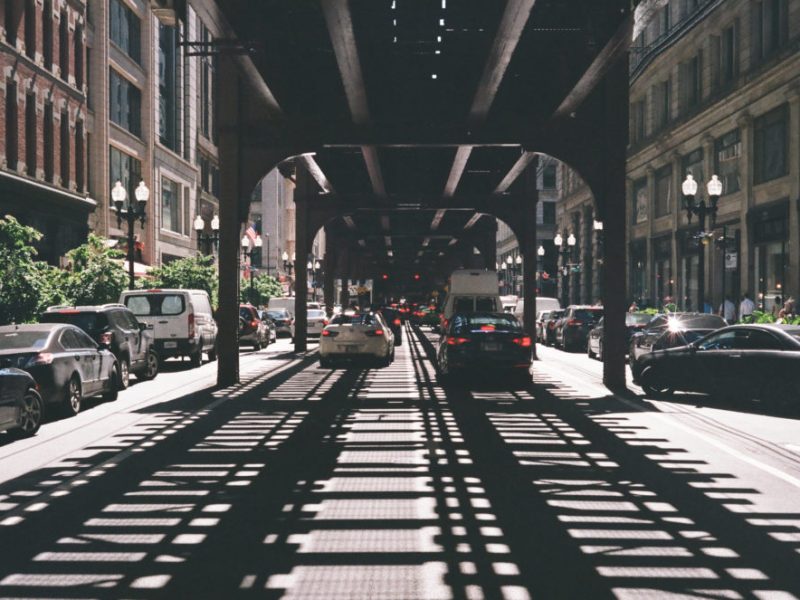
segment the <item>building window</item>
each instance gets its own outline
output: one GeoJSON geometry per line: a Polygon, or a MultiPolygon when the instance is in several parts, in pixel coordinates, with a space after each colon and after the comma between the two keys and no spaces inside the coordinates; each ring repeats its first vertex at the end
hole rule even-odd
{"type": "Polygon", "coordinates": [[[658,131],[666,127],[670,120],[671,90],[670,80],[668,79],[653,86],[653,105],[654,111],[653,115],[654,121],[654,131],[658,131]]]}
{"type": "Polygon", "coordinates": [[[542,206],[543,208],[543,224],[548,225],[554,225],[556,222],[556,202],[543,202],[542,206]]]}
{"type": "Polygon", "coordinates": [[[158,81],[159,95],[159,118],[158,129],[160,142],[172,150],[178,150],[178,136],[177,127],[178,123],[177,106],[178,102],[176,82],[177,74],[176,29],[162,24],[159,28],[158,81]]]}
{"type": "Polygon", "coordinates": [[[682,159],[682,167],[681,180],[684,180],[687,174],[692,174],[699,187],[705,182],[703,164],[704,156],[702,147],[697,149],[687,154],[682,159]]]}
{"type": "Polygon", "coordinates": [[[141,61],[141,47],[140,36],[141,24],[137,15],[120,0],[111,0],[110,5],[110,39],[126,54],[132,59],[138,63],[141,61]]]}
{"type": "Polygon", "coordinates": [[[16,3],[10,0],[5,0],[5,10],[4,14],[5,20],[5,33],[7,41],[12,47],[16,45],[17,33],[17,20],[18,16],[16,13],[16,3]]]}
{"type": "Polygon", "coordinates": [[[135,198],[135,189],[141,180],[141,164],[139,160],[120,151],[113,147],[110,147],[110,181],[112,187],[117,181],[121,181],[127,192],[129,198],[135,198]]]}
{"type": "Polygon", "coordinates": [[[82,119],[76,122],[75,135],[76,187],[79,192],[85,192],[85,168],[84,155],[85,151],[84,136],[84,127],[82,119]]]}
{"type": "Polygon", "coordinates": [[[166,178],[162,177],[161,182],[161,228],[178,233],[181,233],[180,185],[166,178]]]}
{"type": "Polygon", "coordinates": [[[83,56],[84,52],[83,35],[83,30],[81,26],[77,26],[74,36],[74,51],[75,73],[75,77],[76,87],[82,88],[83,84],[84,64],[83,56]]]}
{"type": "Polygon", "coordinates": [[[785,44],[787,36],[788,13],[786,0],[762,0],[753,3],[753,13],[751,21],[753,29],[752,42],[751,41],[754,63],[767,59],[785,44]]]}
{"type": "Polygon", "coordinates": [[[756,119],[754,123],[754,182],[758,184],[787,175],[788,138],[787,134],[788,124],[788,107],[784,105],[756,119]]]}
{"type": "Polygon", "coordinates": [[[26,162],[26,171],[29,176],[36,177],[37,155],[37,135],[36,112],[36,98],[34,93],[26,93],[26,100],[25,126],[26,162]]]}
{"type": "Polygon", "coordinates": [[[552,190],[556,188],[556,165],[551,163],[543,166],[542,177],[542,189],[548,190],[552,190]]]}
{"type": "Polygon", "coordinates": [[[44,173],[45,179],[49,182],[53,182],[55,174],[54,169],[54,115],[52,102],[45,102],[44,111],[43,144],[44,142],[44,173]]]}
{"type": "Polygon", "coordinates": [[[755,222],[753,228],[754,252],[754,278],[757,288],[757,304],[770,311],[777,304],[776,297],[785,297],[785,277],[788,270],[787,233],[788,214],[778,218],[770,218],[755,222]]]}
{"type": "Polygon", "coordinates": [[[716,165],[716,171],[723,185],[723,195],[736,192],[741,189],[740,174],[741,145],[740,132],[738,128],[722,136],[715,141],[716,165]]]}
{"type": "Polygon", "coordinates": [[[43,47],[43,55],[44,65],[47,70],[52,70],[53,62],[53,13],[52,0],[45,0],[42,15],[43,47]]]}
{"type": "Polygon", "coordinates": [[[636,143],[645,139],[646,135],[646,121],[645,100],[640,100],[633,103],[631,107],[631,139],[632,143],[636,143]]]}
{"type": "Polygon", "coordinates": [[[69,36],[68,15],[66,11],[61,12],[59,31],[59,50],[60,76],[63,81],[68,81],[69,75],[69,36]]]}
{"type": "Polygon", "coordinates": [[[141,135],[141,91],[111,68],[109,74],[109,80],[110,92],[109,96],[110,108],[110,120],[137,136],[141,135]]]}
{"type": "Polygon", "coordinates": [[[6,161],[9,169],[16,170],[18,161],[18,113],[17,84],[12,80],[7,80],[6,85],[5,108],[5,145],[6,161]]]}
{"type": "Polygon", "coordinates": [[[60,139],[60,146],[61,154],[60,156],[61,180],[62,187],[69,188],[71,179],[70,168],[70,147],[71,141],[69,131],[69,117],[68,110],[64,109],[61,114],[60,139]]]}
{"type": "Polygon", "coordinates": [[[655,172],[655,217],[665,216],[670,213],[672,206],[672,196],[673,176],[672,165],[668,165],[655,172]]]}
{"type": "Polygon", "coordinates": [[[632,212],[634,224],[646,222],[648,218],[649,202],[648,203],[647,178],[642,178],[634,183],[633,194],[633,208],[632,212]]]}
{"type": "Polygon", "coordinates": [[[25,25],[25,52],[28,57],[35,60],[36,46],[36,4],[35,0],[26,0],[25,9],[25,17],[24,21],[25,25]]]}
{"type": "Polygon", "coordinates": [[[723,84],[729,83],[734,80],[738,73],[738,20],[729,27],[723,30],[721,37],[720,60],[720,82],[723,84]]]}
{"type": "Polygon", "coordinates": [[[701,54],[699,53],[680,65],[680,82],[681,106],[683,113],[697,106],[700,102],[702,98],[702,65],[701,54]]]}
{"type": "MultiPolygon", "coordinates": [[[[213,135],[214,89],[214,84],[216,61],[216,56],[201,56],[200,71],[200,93],[201,97],[200,108],[200,130],[203,136],[211,140],[213,135]]],[[[198,25],[200,33],[200,40],[205,44],[209,44],[213,41],[213,37],[203,23],[198,18],[198,25]]]]}

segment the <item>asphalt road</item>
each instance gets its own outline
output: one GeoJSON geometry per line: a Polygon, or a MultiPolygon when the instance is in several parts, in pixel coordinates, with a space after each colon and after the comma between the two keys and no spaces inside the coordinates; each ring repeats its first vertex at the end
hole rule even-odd
{"type": "Polygon", "coordinates": [[[394,364],[387,368],[319,369],[313,348],[305,356],[292,355],[287,339],[258,353],[242,351],[242,384],[215,390],[215,363],[193,370],[174,361],[152,382],[136,383],[113,403],[92,402],[76,417],[47,423],[35,439],[0,443],[0,598],[273,598],[398,600],[460,598],[800,598],[800,421],[755,404],[737,405],[686,395],[661,403],[613,397],[600,383],[600,362],[542,347],[529,389],[510,389],[475,372],[470,381],[442,387],[437,385],[428,334],[408,330],[394,364]]]}

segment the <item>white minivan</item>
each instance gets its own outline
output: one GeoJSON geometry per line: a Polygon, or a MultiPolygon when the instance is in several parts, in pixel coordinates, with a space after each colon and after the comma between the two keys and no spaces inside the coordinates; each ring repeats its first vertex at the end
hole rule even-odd
{"type": "Polygon", "coordinates": [[[442,315],[442,325],[446,326],[453,314],[461,312],[488,312],[495,313],[504,312],[498,288],[498,276],[496,271],[467,269],[460,269],[453,272],[450,277],[448,292],[444,303],[442,315]]]}
{"type": "Polygon", "coordinates": [[[216,346],[217,328],[208,294],[205,290],[175,289],[123,290],[119,302],[124,305],[142,322],[152,325],[158,354],[161,359],[178,356],[189,356],[193,366],[199,366],[202,362],[202,353],[207,351],[209,360],[216,360],[216,346]]]}
{"type": "MultiPolygon", "coordinates": [[[[547,310],[560,310],[561,306],[559,301],[556,298],[537,296],[536,301],[536,313],[547,310]]],[[[520,297],[513,311],[513,313],[521,323],[524,321],[524,309],[525,299],[520,297]]]]}

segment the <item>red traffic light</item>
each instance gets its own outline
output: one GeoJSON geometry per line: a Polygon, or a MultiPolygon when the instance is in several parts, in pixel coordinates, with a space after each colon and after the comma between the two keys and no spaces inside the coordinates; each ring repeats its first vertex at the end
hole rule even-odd
{"type": "Polygon", "coordinates": [[[389,275],[385,273],[383,274],[382,275],[382,280],[384,280],[384,281],[389,279],[389,275]]]}
{"type": "Polygon", "coordinates": [[[420,274],[416,273],[413,275],[413,279],[416,281],[420,280],[420,274]]]}

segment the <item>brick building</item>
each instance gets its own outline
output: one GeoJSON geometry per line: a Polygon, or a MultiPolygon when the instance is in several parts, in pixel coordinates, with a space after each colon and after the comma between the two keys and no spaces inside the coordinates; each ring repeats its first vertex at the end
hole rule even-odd
{"type": "Polygon", "coordinates": [[[86,40],[88,34],[85,0],[2,0],[0,14],[0,112],[0,215],[10,214],[43,232],[44,236],[38,247],[40,258],[56,265],[65,251],[79,244],[85,239],[88,229],[87,218],[96,205],[89,193],[88,135],[92,127],[92,119],[87,109],[88,90],[86,40]]]}

